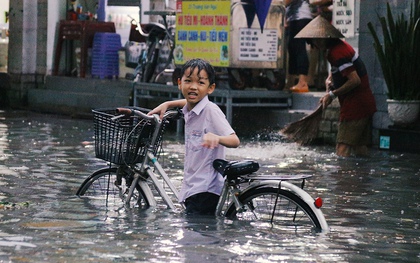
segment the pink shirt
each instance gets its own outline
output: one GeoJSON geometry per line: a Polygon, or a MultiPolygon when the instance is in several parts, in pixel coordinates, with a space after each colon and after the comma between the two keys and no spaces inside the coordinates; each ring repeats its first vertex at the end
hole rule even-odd
{"type": "Polygon", "coordinates": [[[224,180],[222,176],[214,169],[212,164],[215,159],[220,158],[225,158],[225,147],[220,145],[214,149],[209,149],[202,146],[202,138],[205,133],[210,132],[222,136],[226,136],[235,133],[226,118],[224,114],[218,106],[209,100],[206,95],[191,111],[188,111],[186,105],[182,110],[184,115],[185,125],[185,149],[184,176],[181,190],[179,196],[179,201],[182,202],[187,198],[197,193],[208,192],[220,195],[224,180]]]}

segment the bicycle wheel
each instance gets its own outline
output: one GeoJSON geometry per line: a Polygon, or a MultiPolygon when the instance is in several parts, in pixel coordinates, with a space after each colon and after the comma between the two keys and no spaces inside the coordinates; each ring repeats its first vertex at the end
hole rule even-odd
{"type": "Polygon", "coordinates": [[[254,222],[259,226],[263,226],[267,224],[271,227],[282,229],[292,229],[299,232],[310,231],[314,229],[321,230],[321,225],[316,215],[312,210],[307,203],[303,201],[300,197],[289,191],[269,186],[265,186],[245,192],[239,196],[239,200],[245,206],[238,211],[233,203],[231,204],[226,213],[227,218],[254,222]]]}
{"type": "Polygon", "coordinates": [[[80,197],[86,197],[90,199],[92,204],[100,206],[117,206],[119,207],[126,202],[130,207],[135,207],[139,206],[144,207],[149,207],[149,202],[145,199],[141,188],[137,185],[135,190],[129,202],[126,201],[128,191],[130,183],[127,184],[126,176],[122,176],[121,182],[117,184],[117,175],[119,171],[117,167],[112,167],[110,168],[104,168],[97,171],[90,175],[80,186],[76,194],[80,197]]]}

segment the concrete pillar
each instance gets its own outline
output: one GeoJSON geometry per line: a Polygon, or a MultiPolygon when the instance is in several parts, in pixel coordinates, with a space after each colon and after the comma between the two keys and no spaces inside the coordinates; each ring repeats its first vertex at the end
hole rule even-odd
{"type": "Polygon", "coordinates": [[[27,101],[27,90],[31,88],[36,88],[43,84],[46,72],[47,50],[47,32],[48,25],[47,21],[48,13],[48,0],[15,0],[10,2],[10,13],[9,17],[10,21],[9,31],[8,72],[10,76],[10,89],[8,93],[11,107],[26,105],[27,101]]]}
{"type": "Polygon", "coordinates": [[[22,59],[23,51],[22,53],[23,33],[24,35],[23,28],[23,4],[24,0],[16,0],[14,1],[10,1],[9,27],[9,41],[8,64],[8,72],[11,74],[18,74],[22,73],[22,59]]]}

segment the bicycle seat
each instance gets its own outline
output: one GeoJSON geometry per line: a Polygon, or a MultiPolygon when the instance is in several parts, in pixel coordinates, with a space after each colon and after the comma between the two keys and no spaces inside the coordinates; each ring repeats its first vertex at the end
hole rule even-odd
{"type": "Polygon", "coordinates": [[[149,34],[149,37],[157,37],[162,39],[164,38],[166,34],[166,31],[165,26],[159,23],[152,22],[147,24],[142,24],[142,30],[147,34],[149,34]]]}
{"type": "Polygon", "coordinates": [[[220,159],[217,159],[213,161],[213,166],[217,172],[218,171],[222,176],[228,176],[229,179],[233,179],[237,177],[237,176],[250,174],[259,170],[259,163],[251,160],[237,161],[228,161],[220,159]]]}

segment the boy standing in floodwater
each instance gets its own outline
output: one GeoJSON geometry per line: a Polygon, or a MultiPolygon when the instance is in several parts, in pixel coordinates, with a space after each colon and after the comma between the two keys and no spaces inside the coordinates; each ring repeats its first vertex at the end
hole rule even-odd
{"type": "Polygon", "coordinates": [[[214,91],[216,86],[215,81],[215,73],[214,69],[208,62],[201,59],[192,59],[185,64],[181,70],[181,78],[178,78],[178,87],[182,93],[185,99],[164,102],[150,112],[149,114],[159,113],[162,117],[168,108],[182,107],[185,123],[185,147],[184,176],[180,193],[179,201],[185,204],[187,214],[193,214],[214,215],[224,181],[221,175],[214,169],[212,164],[215,159],[225,159],[225,147],[234,148],[238,147],[241,142],[227,120],[224,114],[219,107],[208,99],[208,95],[214,91]]]}

